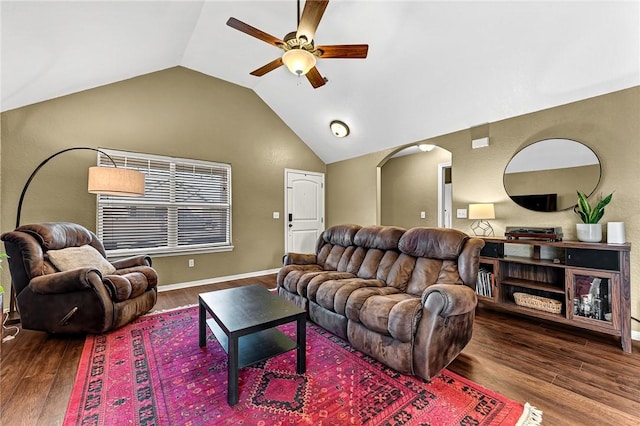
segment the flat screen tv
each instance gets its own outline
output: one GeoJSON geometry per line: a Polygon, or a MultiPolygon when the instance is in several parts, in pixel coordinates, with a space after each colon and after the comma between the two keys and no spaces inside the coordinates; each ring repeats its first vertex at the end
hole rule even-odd
{"type": "Polygon", "coordinates": [[[551,212],[557,210],[557,194],[534,194],[530,195],[514,195],[510,196],[514,202],[523,207],[531,210],[543,212],[551,212]]]}

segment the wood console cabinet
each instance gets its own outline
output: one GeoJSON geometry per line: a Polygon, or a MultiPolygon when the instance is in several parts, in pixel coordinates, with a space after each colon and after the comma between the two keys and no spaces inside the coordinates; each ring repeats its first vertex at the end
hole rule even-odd
{"type": "Polygon", "coordinates": [[[521,239],[517,240],[493,238],[484,238],[486,246],[481,253],[477,290],[479,302],[500,309],[621,337],[622,350],[628,353],[632,352],[631,337],[630,270],[630,244],[619,244],[583,243],[575,241],[552,242],[521,239]],[[522,306],[515,303],[514,293],[524,293],[528,296],[536,296],[560,309],[559,313],[522,306]]]}

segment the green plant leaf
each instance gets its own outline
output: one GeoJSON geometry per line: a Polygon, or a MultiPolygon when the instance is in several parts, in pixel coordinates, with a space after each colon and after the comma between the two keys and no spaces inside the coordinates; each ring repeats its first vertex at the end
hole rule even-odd
{"type": "Polygon", "coordinates": [[[578,200],[578,204],[574,210],[580,217],[584,223],[590,223],[591,209],[590,205],[589,205],[585,194],[577,190],[578,200]]]}
{"type": "Polygon", "coordinates": [[[610,194],[604,198],[592,209],[588,202],[587,197],[584,193],[577,191],[578,199],[578,203],[574,209],[584,223],[589,223],[593,224],[598,223],[604,214],[604,207],[611,202],[613,193],[610,194]]]}
{"type": "Polygon", "coordinates": [[[612,199],[612,197],[613,193],[611,193],[597,204],[595,209],[604,211],[604,207],[609,204],[612,199]]]}

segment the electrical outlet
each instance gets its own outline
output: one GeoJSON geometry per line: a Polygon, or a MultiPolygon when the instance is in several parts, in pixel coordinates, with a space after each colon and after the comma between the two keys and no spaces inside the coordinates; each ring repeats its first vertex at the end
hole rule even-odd
{"type": "Polygon", "coordinates": [[[467,218],[467,209],[457,209],[457,218],[467,218]]]}
{"type": "Polygon", "coordinates": [[[194,259],[189,259],[188,262],[188,267],[190,267],[190,268],[195,266],[195,262],[194,259]]]}
{"type": "Polygon", "coordinates": [[[426,217],[426,213],[425,211],[421,211],[420,213],[420,217],[421,219],[425,219],[426,217]]]}

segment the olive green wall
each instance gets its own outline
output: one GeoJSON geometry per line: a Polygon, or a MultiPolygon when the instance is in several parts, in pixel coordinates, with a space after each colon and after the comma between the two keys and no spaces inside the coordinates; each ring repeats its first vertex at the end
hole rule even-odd
{"type": "MultiPolygon", "coordinates": [[[[47,156],[61,149],[77,146],[98,147],[229,163],[232,167],[233,214],[232,218],[234,251],[230,252],[168,257],[154,256],[154,265],[158,271],[161,285],[248,273],[276,268],[280,265],[284,247],[284,168],[325,172],[325,165],[253,91],[182,67],[177,67],[2,113],[1,201],[2,231],[13,230],[19,193],[29,174],[47,156]],[[187,268],[187,258],[195,258],[195,268],[187,268]],[[281,212],[280,220],[271,219],[274,211],[281,212]]],[[[34,180],[25,199],[21,223],[45,221],[72,221],[95,231],[96,214],[95,197],[86,192],[88,167],[96,162],[96,153],[91,151],[71,151],[58,156],[45,165],[34,180]]],[[[6,270],[2,282],[8,283],[6,270]]]]}
{"type": "MultiPolygon", "coordinates": [[[[595,196],[614,192],[613,201],[607,208],[602,223],[613,221],[625,221],[627,242],[638,245],[640,240],[640,143],[640,86],[489,124],[490,147],[471,149],[471,130],[467,129],[416,143],[428,143],[437,145],[452,152],[453,210],[467,208],[470,202],[495,202],[496,219],[491,221],[498,235],[503,235],[506,226],[562,226],[566,240],[576,239],[575,224],[579,218],[571,211],[548,213],[533,212],[518,206],[509,199],[503,188],[503,171],[510,159],[520,148],[538,140],[549,138],[567,138],[583,142],[601,158],[603,174],[595,196]]],[[[379,222],[377,176],[376,170],[395,150],[387,150],[327,165],[327,208],[328,226],[346,222],[351,223],[370,224],[379,222]]],[[[635,318],[640,318],[640,249],[632,246],[631,261],[632,313],[635,318]]],[[[453,227],[469,232],[470,220],[456,219],[454,214],[453,227]]],[[[639,324],[633,322],[633,330],[640,330],[639,324]]]]}
{"type": "Polygon", "coordinates": [[[327,173],[325,179],[326,186],[325,195],[326,227],[339,224],[350,223],[365,225],[376,224],[379,216],[376,203],[378,197],[379,187],[378,183],[379,175],[376,165],[395,150],[386,150],[344,161],[334,163],[327,165],[327,173]]]}
{"type": "Polygon", "coordinates": [[[384,164],[381,169],[381,209],[380,224],[385,225],[394,225],[404,227],[427,226],[434,227],[438,225],[438,164],[451,162],[451,153],[441,148],[436,148],[428,152],[420,152],[391,159],[384,164]],[[421,210],[426,213],[426,217],[421,220],[420,215],[421,210]]]}

